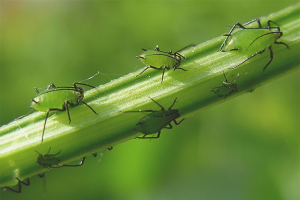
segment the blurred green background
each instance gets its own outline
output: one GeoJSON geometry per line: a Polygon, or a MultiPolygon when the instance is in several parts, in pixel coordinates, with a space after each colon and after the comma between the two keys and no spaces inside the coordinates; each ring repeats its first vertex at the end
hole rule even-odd
{"type": "MultiPolygon", "coordinates": [[[[299,71],[285,76],[257,89],[253,93],[244,95],[194,115],[172,130],[163,130],[160,140],[132,140],[116,146],[112,151],[106,151],[98,166],[98,159],[91,156],[87,157],[85,165],[78,168],[68,168],[54,169],[46,173],[45,179],[32,176],[30,187],[22,186],[22,193],[18,194],[0,189],[0,199],[42,199],[46,188],[46,199],[105,199],[140,200],[161,199],[165,200],[182,199],[194,199],[267,200],[295,200],[299,198],[299,71]]],[[[145,66],[134,57],[141,53],[141,48],[154,48],[158,43],[162,50],[177,50],[191,43],[198,44],[228,32],[231,26],[238,21],[244,23],[252,19],[276,12],[299,1],[278,1],[1,1],[0,86],[0,125],[6,124],[18,117],[29,112],[30,99],[35,96],[34,87],[42,88],[51,83],[61,86],[70,86],[73,82],[84,80],[99,71],[103,74],[88,82],[93,85],[101,85],[145,66]]],[[[273,62],[277,62],[275,54],[273,62]]]]}

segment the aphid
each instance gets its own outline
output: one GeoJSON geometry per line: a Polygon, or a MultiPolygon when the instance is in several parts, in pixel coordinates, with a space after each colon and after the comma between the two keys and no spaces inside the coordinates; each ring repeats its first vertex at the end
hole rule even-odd
{"type": "Polygon", "coordinates": [[[174,72],[176,69],[180,69],[184,71],[188,71],[186,69],[180,68],[179,67],[181,63],[181,58],[186,59],[186,58],[177,52],[173,53],[171,52],[173,51],[166,52],[160,51],[158,45],[153,49],[155,50],[149,49],[141,49],[146,52],[136,57],[147,66],[138,76],[145,72],[146,70],[150,68],[158,70],[163,70],[161,83],[162,82],[163,82],[164,73],[166,69],[170,71],[170,68],[174,68],[174,72]]]}
{"type": "MultiPolygon", "coordinates": [[[[41,140],[43,143],[43,141],[45,130],[47,119],[50,111],[64,111],[66,110],[68,115],[69,121],[70,124],[71,120],[69,112],[69,106],[73,107],[78,105],[80,104],[84,104],[89,108],[96,114],[97,114],[95,110],[94,110],[86,103],[82,101],[84,97],[84,90],[80,87],[76,86],[78,85],[82,85],[87,86],[92,88],[96,88],[95,87],[90,85],[78,82],[74,82],[73,87],[57,87],[53,84],[50,84],[47,88],[47,89],[41,92],[36,88],[35,89],[38,94],[37,96],[32,99],[32,103],[30,107],[42,112],[47,112],[45,119],[42,136],[41,140]]],[[[98,73],[91,77],[86,80],[88,80],[100,73],[98,71],[98,73]]]]}
{"type": "Polygon", "coordinates": [[[18,181],[18,190],[15,190],[9,187],[5,186],[5,188],[17,193],[21,193],[21,183],[27,186],[31,185],[30,184],[30,179],[28,178],[24,179],[27,181],[25,182],[20,180],[19,178],[15,177],[18,181]]]}
{"type": "MultiPolygon", "coordinates": [[[[60,151],[55,154],[49,154],[51,149],[51,146],[48,151],[45,155],[40,154],[39,152],[35,150],[39,155],[37,159],[37,163],[48,169],[54,168],[67,167],[73,167],[82,166],[84,164],[85,158],[84,156],[81,161],[78,165],[65,165],[67,164],[59,165],[60,161],[61,163],[60,159],[59,159],[54,156],[58,156],[57,155],[62,152],[60,151]]],[[[94,153],[93,156],[96,157],[97,155],[97,153],[94,153]]]]}
{"type": "Polygon", "coordinates": [[[225,74],[223,70],[223,76],[224,74],[225,81],[223,81],[222,86],[211,88],[214,90],[210,90],[216,94],[218,94],[218,97],[224,97],[225,99],[230,95],[235,92],[239,92],[237,90],[237,84],[233,83],[235,82],[238,77],[239,79],[239,73],[236,78],[229,82],[227,79],[226,75],[225,74]]]}
{"type": "Polygon", "coordinates": [[[270,59],[263,69],[263,71],[266,69],[273,59],[273,55],[272,46],[274,44],[283,44],[289,49],[288,45],[282,42],[277,41],[284,33],[280,31],[280,27],[274,22],[270,20],[267,21],[268,28],[262,27],[259,19],[255,19],[243,25],[239,24],[241,23],[236,23],[232,28],[228,34],[224,34],[223,36],[227,36],[220,48],[220,52],[231,52],[235,54],[248,56],[248,58],[243,61],[236,66],[231,69],[234,69],[242,64],[248,60],[259,54],[261,54],[268,48],[270,52],[270,59]],[[248,28],[244,27],[254,22],[258,22],[258,28],[248,28]],[[232,33],[235,28],[241,28],[242,30],[232,33]],[[272,23],[277,26],[272,27],[271,24],[272,23]]]}
{"type": "Polygon", "coordinates": [[[180,117],[180,114],[179,114],[177,109],[172,110],[171,108],[173,107],[177,99],[176,97],[172,105],[166,110],[157,102],[151,98],[149,97],[150,99],[160,107],[161,107],[161,110],[150,110],[130,111],[122,111],[126,113],[129,112],[150,112],[150,114],[148,114],[142,118],[136,126],[134,130],[138,131],[144,134],[142,137],[136,137],[142,139],[159,138],[160,136],[161,130],[164,128],[168,129],[172,129],[171,121],[172,123],[172,121],[176,124],[174,125],[179,125],[185,118],[178,122],[175,120],[180,117]],[[150,134],[155,134],[153,133],[158,133],[157,136],[149,137],[145,137],[150,134]]]}

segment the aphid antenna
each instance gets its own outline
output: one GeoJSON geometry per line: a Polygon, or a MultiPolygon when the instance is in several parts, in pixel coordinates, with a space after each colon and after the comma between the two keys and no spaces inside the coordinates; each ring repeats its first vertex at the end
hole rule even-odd
{"type": "Polygon", "coordinates": [[[172,110],[170,109],[175,105],[177,98],[178,97],[176,97],[173,103],[168,109],[168,110],[172,110]]]}
{"type": "MultiPolygon", "coordinates": [[[[99,70],[97,73],[90,77],[81,81],[77,82],[77,84],[83,82],[87,81],[93,78],[99,74],[100,74],[99,70]]],[[[86,85],[84,84],[83,84],[81,85],[86,85]]],[[[89,85],[88,85],[86,86],[91,86],[89,85]]]]}
{"type": "Polygon", "coordinates": [[[163,106],[160,105],[160,104],[150,97],[149,97],[152,101],[156,103],[160,108],[161,106],[161,111],[164,111],[165,110],[163,106]]]}

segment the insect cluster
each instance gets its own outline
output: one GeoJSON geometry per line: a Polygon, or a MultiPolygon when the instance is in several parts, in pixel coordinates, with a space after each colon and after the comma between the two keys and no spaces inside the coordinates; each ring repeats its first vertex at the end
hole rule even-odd
{"type": "MultiPolygon", "coordinates": [[[[224,34],[226,37],[220,48],[220,52],[227,52],[248,57],[243,61],[229,70],[231,70],[240,66],[248,60],[258,55],[264,53],[268,48],[270,53],[270,60],[263,68],[264,72],[273,60],[272,44],[281,44],[289,48],[287,44],[277,41],[283,34],[278,25],[270,19],[267,23],[269,27],[262,27],[259,19],[255,19],[243,25],[238,22],[232,27],[228,34],[224,34]],[[257,23],[258,27],[246,27],[253,23],[257,23]]],[[[56,87],[53,83],[41,92],[35,88],[37,94],[32,100],[31,107],[41,112],[46,112],[41,140],[43,143],[46,130],[46,125],[49,113],[53,111],[58,111],[60,112],[67,111],[69,123],[71,123],[69,108],[83,104],[89,108],[94,114],[98,114],[92,107],[83,101],[84,97],[84,89],[78,85],[94,88],[94,86],[79,82],[75,82],[72,87],[56,87]]],[[[161,133],[162,129],[172,129],[171,121],[178,126],[185,118],[177,122],[176,119],[180,118],[179,110],[171,108],[176,104],[177,97],[167,110],[156,101],[150,97],[149,98],[162,109],[158,110],[121,111],[124,113],[131,113],[136,112],[143,113],[147,113],[136,125],[134,130],[144,135],[136,138],[143,139],[148,139],[159,138],[161,133]]],[[[180,67],[182,59],[189,59],[179,53],[181,50],[174,53],[171,51],[167,52],[161,51],[157,45],[154,49],[141,49],[145,52],[136,57],[147,66],[137,76],[142,74],[149,69],[162,70],[161,84],[164,79],[165,71],[173,68],[175,70],[179,69],[183,71],[189,71],[180,67]]],[[[37,151],[36,152],[38,155],[36,163],[47,169],[66,167],[76,167],[84,165],[85,157],[83,157],[80,163],[76,165],[59,164],[62,162],[58,157],[62,151],[60,151],[54,154],[50,154],[51,146],[47,153],[43,155],[37,151]]],[[[234,93],[238,92],[236,80],[240,77],[238,73],[230,82],[223,71],[224,80],[221,86],[214,87],[211,91],[219,97],[225,99],[234,93]]],[[[19,194],[21,191],[21,184],[28,186],[30,182],[29,178],[22,182],[18,177],[15,177],[18,182],[18,191],[8,187],[4,187],[19,194]]],[[[88,81],[100,72],[87,79],[88,81]]],[[[98,154],[92,154],[96,157],[98,154]]],[[[41,174],[40,178],[45,174],[41,174]]],[[[113,149],[110,146],[109,150],[113,149]]]]}

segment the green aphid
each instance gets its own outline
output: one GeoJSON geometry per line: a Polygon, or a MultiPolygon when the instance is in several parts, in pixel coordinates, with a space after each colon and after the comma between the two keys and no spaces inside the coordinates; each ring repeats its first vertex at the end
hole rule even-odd
{"type": "Polygon", "coordinates": [[[237,84],[233,83],[235,82],[238,77],[239,79],[239,73],[236,78],[229,82],[223,70],[223,74],[225,79],[222,84],[222,86],[211,88],[214,90],[210,90],[216,94],[218,94],[218,97],[224,97],[225,99],[230,95],[233,93],[238,92],[237,88],[237,84]]]}
{"type": "MultiPolygon", "coordinates": [[[[45,155],[40,154],[39,152],[35,150],[39,155],[37,159],[37,163],[48,169],[54,168],[67,167],[76,167],[84,165],[85,157],[82,158],[81,162],[77,165],[65,165],[67,164],[60,165],[58,164],[62,161],[60,159],[55,157],[56,156],[62,152],[60,151],[55,154],[49,154],[51,149],[51,146],[48,151],[45,155]]],[[[94,153],[93,156],[96,157],[97,155],[97,153],[94,153]]]]}
{"type": "Polygon", "coordinates": [[[19,178],[15,177],[18,181],[18,190],[13,189],[9,187],[5,186],[5,189],[7,189],[17,193],[21,193],[21,184],[23,184],[27,186],[31,185],[30,184],[30,179],[28,178],[24,179],[27,181],[25,182],[20,180],[19,178]]]}
{"type": "Polygon", "coordinates": [[[239,24],[241,23],[236,23],[232,28],[228,34],[224,34],[223,36],[227,36],[220,48],[220,52],[230,52],[239,55],[245,55],[249,57],[243,61],[236,66],[231,69],[233,69],[239,66],[248,60],[259,54],[261,54],[268,48],[270,52],[270,59],[263,69],[263,72],[273,59],[273,55],[272,46],[274,44],[283,44],[289,49],[288,45],[282,42],[277,41],[284,33],[280,31],[280,27],[274,22],[270,20],[267,21],[268,28],[262,27],[259,19],[255,19],[243,25],[239,24]],[[258,22],[258,28],[248,28],[244,27],[254,22],[258,22]],[[232,33],[235,28],[241,28],[242,30],[232,33]],[[272,22],[275,26],[273,28],[271,25],[272,22]]]}
{"type": "Polygon", "coordinates": [[[185,118],[178,122],[175,120],[180,117],[180,114],[179,114],[177,109],[172,110],[171,108],[173,107],[175,103],[177,98],[176,98],[171,106],[166,111],[161,105],[151,98],[149,97],[152,101],[156,103],[161,109],[160,111],[150,110],[130,111],[122,111],[126,113],[129,112],[149,112],[151,113],[147,115],[142,118],[136,126],[134,130],[138,131],[144,134],[145,135],[141,137],[137,137],[137,138],[144,139],[159,138],[160,136],[161,130],[164,128],[168,129],[172,129],[171,121],[172,123],[172,121],[176,124],[174,125],[179,125],[185,118]],[[158,132],[157,136],[149,137],[145,137],[148,135],[153,134],[158,132]]]}
{"type": "Polygon", "coordinates": [[[166,52],[160,51],[158,45],[152,50],[153,49],[141,49],[145,51],[145,52],[137,57],[139,60],[147,66],[138,76],[145,72],[146,70],[150,68],[158,70],[163,70],[162,77],[162,81],[160,82],[164,82],[163,81],[164,74],[166,69],[169,70],[173,68],[175,72],[176,69],[180,69],[184,71],[188,71],[186,69],[180,68],[179,67],[181,63],[181,58],[185,59],[186,58],[177,52],[173,53],[171,52],[173,51],[166,52]]]}
{"type": "MultiPolygon", "coordinates": [[[[89,108],[96,114],[97,114],[95,110],[94,110],[86,103],[82,101],[84,97],[84,92],[83,88],[76,86],[78,85],[82,85],[87,86],[92,88],[96,88],[95,87],[87,84],[76,82],[75,82],[72,87],[57,87],[53,84],[50,84],[45,90],[41,92],[36,88],[35,89],[38,94],[37,96],[32,99],[32,103],[30,107],[42,112],[47,112],[45,119],[42,136],[41,141],[43,142],[46,124],[49,113],[49,112],[54,111],[64,111],[66,110],[68,115],[69,121],[70,124],[71,120],[69,112],[69,106],[73,107],[82,104],[84,104],[89,108]]],[[[99,73],[98,71],[98,73],[88,79],[94,78],[93,77],[99,73]]]]}

